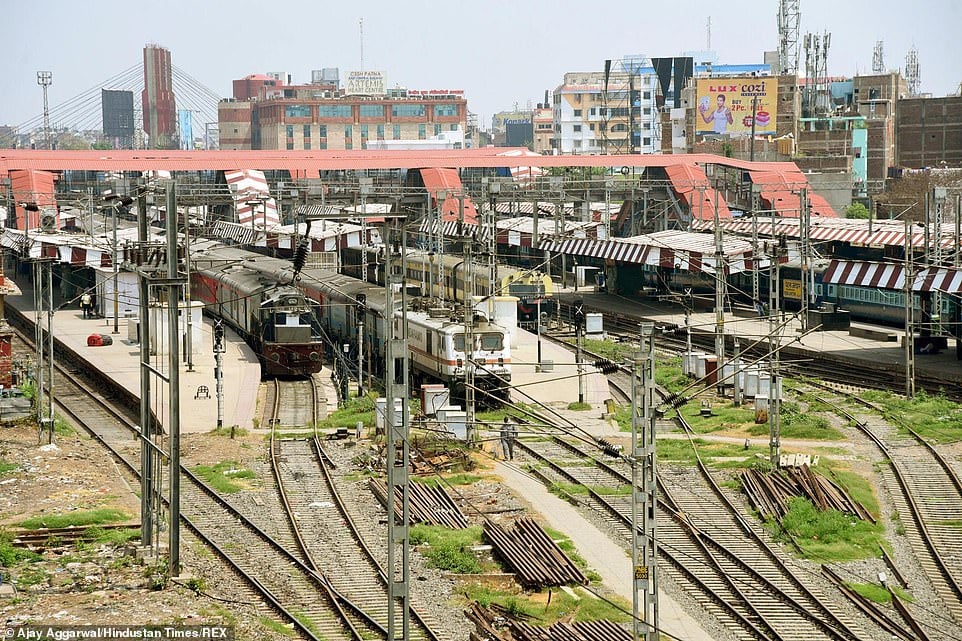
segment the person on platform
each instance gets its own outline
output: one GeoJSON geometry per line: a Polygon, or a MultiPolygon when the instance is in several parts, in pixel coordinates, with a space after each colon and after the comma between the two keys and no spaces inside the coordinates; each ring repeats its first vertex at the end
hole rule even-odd
{"type": "Polygon", "coordinates": [[[733,117],[731,111],[726,104],[726,98],[725,94],[718,94],[716,100],[716,108],[713,112],[708,112],[707,105],[699,105],[699,111],[704,122],[713,124],[713,132],[716,134],[726,134],[728,125],[733,124],[733,117]]]}
{"type": "Polygon", "coordinates": [[[91,296],[88,292],[84,292],[81,298],[80,302],[80,306],[82,310],[84,318],[89,318],[91,314],[92,306],[92,301],[91,296]]]}

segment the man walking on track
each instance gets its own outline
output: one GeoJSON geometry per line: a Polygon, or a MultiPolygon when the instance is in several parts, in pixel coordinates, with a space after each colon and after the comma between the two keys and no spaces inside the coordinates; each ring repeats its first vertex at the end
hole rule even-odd
{"type": "Polygon", "coordinates": [[[509,418],[505,415],[501,430],[501,438],[502,448],[505,460],[513,460],[513,451],[514,443],[518,435],[518,430],[516,425],[510,422],[509,418]]]}

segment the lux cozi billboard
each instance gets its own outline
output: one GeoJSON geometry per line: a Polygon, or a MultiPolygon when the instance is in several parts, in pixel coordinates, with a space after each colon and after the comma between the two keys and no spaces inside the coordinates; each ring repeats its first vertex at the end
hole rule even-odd
{"type": "Polygon", "coordinates": [[[756,77],[746,76],[727,78],[702,78],[697,80],[697,99],[695,119],[696,123],[695,130],[696,134],[737,135],[750,135],[752,130],[753,106],[753,98],[755,102],[754,112],[755,129],[756,134],[776,134],[777,98],[777,79],[772,77],[756,77]]]}

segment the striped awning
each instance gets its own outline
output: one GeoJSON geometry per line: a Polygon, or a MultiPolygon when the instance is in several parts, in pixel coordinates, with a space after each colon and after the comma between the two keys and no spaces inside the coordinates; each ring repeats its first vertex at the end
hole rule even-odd
{"type": "Polygon", "coordinates": [[[258,226],[268,228],[276,225],[280,222],[275,200],[270,195],[267,181],[263,172],[257,170],[246,169],[225,172],[225,178],[234,196],[235,209],[238,223],[258,226]]]}
{"type": "MultiPolygon", "coordinates": [[[[823,283],[883,289],[902,290],[905,286],[904,266],[896,263],[832,260],[822,278],[823,283]]],[[[939,292],[956,294],[962,292],[962,270],[945,267],[926,267],[915,273],[912,279],[912,292],[939,292]]]]}
{"type": "Polygon", "coordinates": [[[250,224],[246,225],[224,221],[217,221],[211,231],[211,235],[216,238],[233,241],[238,244],[245,245],[249,245],[255,242],[257,235],[256,231],[251,228],[250,224]]]}
{"type": "MultiPolygon", "coordinates": [[[[690,271],[716,273],[716,257],[710,245],[713,241],[712,237],[704,234],[687,234],[687,236],[699,236],[703,238],[688,238],[689,243],[680,242],[666,243],[653,236],[641,236],[628,239],[616,239],[602,240],[587,238],[556,240],[542,240],[537,249],[550,252],[589,257],[627,264],[638,264],[690,271]]],[[[752,248],[746,241],[725,240],[722,271],[731,274],[753,269],[752,248]]],[[[768,267],[769,259],[760,257],[759,267],[768,267]]],[[[675,241],[682,241],[677,232],[673,232],[675,241]]]]}
{"type": "Polygon", "coordinates": [[[479,225],[455,220],[451,220],[440,222],[435,218],[424,218],[419,227],[419,231],[426,234],[435,234],[439,233],[446,238],[457,240],[466,237],[473,238],[479,241],[486,241],[489,235],[486,229],[479,225]]]}
{"type": "MultiPolygon", "coordinates": [[[[870,225],[868,220],[832,219],[822,219],[810,226],[809,235],[812,241],[827,242],[843,242],[866,246],[870,245],[904,247],[906,240],[903,222],[875,221],[870,225]]],[[[784,236],[788,238],[801,238],[800,223],[798,219],[776,219],[773,225],[771,219],[758,219],[756,223],[750,218],[721,221],[721,225],[725,231],[748,236],[755,233],[761,238],[776,236],[784,236]]],[[[955,233],[951,224],[942,225],[941,247],[953,247],[955,243],[955,233]]],[[[914,247],[926,247],[926,234],[923,228],[914,225],[910,240],[914,247]]],[[[692,228],[696,230],[713,230],[713,220],[693,221],[692,228]]]]}

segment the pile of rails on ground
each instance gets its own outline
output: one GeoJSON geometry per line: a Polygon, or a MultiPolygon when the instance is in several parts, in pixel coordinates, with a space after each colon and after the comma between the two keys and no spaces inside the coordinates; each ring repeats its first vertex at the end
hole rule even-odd
{"type": "Polygon", "coordinates": [[[860,504],[849,496],[845,490],[828,478],[813,472],[809,466],[804,466],[784,468],[775,472],[765,472],[750,468],[742,472],[740,477],[744,491],[751,505],[765,518],[782,519],[788,511],[790,499],[800,497],[808,498],[820,510],[833,509],[856,516],[861,519],[875,523],[874,517],[860,504]]]}
{"type": "Polygon", "coordinates": [[[484,527],[484,537],[491,542],[497,555],[516,573],[517,580],[525,587],[534,589],[571,584],[588,584],[588,578],[542,528],[529,517],[522,517],[516,521],[511,529],[487,522],[484,527]]]}
{"type": "Polygon", "coordinates": [[[525,622],[516,620],[507,612],[495,605],[488,609],[476,602],[464,613],[468,619],[477,626],[477,632],[471,632],[471,641],[632,641],[632,633],[626,628],[612,622],[603,620],[587,622],[558,622],[546,627],[533,626],[525,622]]]}
{"type": "MultiPolygon", "coordinates": [[[[411,523],[422,523],[428,525],[437,525],[457,529],[467,528],[469,524],[468,519],[442,487],[438,486],[431,487],[421,483],[409,483],[409,514],[411,523]]],[[[387,506],[387,486],[384,481],[377,479],[372,479],[368,482],[370,488],[382,505],[387,506]]],[[[399,492],[395,492],[396,499],[394,504],[396,519],[402,519],[401,502],[402,498],[399,492]]]]}

